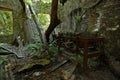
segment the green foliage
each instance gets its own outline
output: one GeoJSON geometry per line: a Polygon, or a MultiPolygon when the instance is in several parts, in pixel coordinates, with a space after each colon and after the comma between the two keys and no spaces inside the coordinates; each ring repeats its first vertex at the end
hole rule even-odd
{"type": "Polygon", "coordinates": [[[49,44],[49,50],[48,51],[50,55],[51,56],[55,56],[53,55],[57,54],[58,50],[58,47],[55,45],[51,44],[50,46],[49,44]]]}
{"type": "Polygon", "coordinates": [[[24,2],[28,5],[32,5],[32,1],[30,0],[24,0],[24,2]]]}
{"type": "Polygon", "coordinates": [[[28,54],[28,56],[36,57],[40,56],[40,54],[42,50],[43,45],[40,41],[40,39],[38,35],[37,34],[34,38],[34,43],[29,44],[25,47],[27,48],[25,49],[28,54]]]}
{"type": "MultiPolygon", "coordinates": [[[[33,6],[36,12],[39,13],[43,13],[50,14],[51,10],[51,3],[45,3],[42,1],[38,1],[37,3],[33,3],[33,6]]],[[[44,1],[45,1],[46,0],[44,0],[44,1]]]]}
{"type": "Polygon", "coordinates": [[[39,55],[42,47],[42,44],[38,43],[33,43],[35,44],[31,44],[27,45],[26,51],[30,54],[28,55],[35,56],[39,55]]]}
{"type": "Polygon", "coordinates": [[[44,52],[45,53],[41,56],[48,59],[52,61],[54,60],[56,55],[57,55],[58,51],[58,47],[56,45],[52,44],[48,45],[47,45],[43,47],[44,52]]]}
{"type": "Polygon", "coordinates": [[[53,1],[51,0],[40,0],[45,3],[49,3],[53,1]]]}
{"type": "Polygon", "coordinates": [[[76,53],[75,58],[79,63],[82,63],[83,61],[83,57],[78,54],[77,55],[76,53]]]}
{"type": "Polygon", "coordinates": [[[50,23],[50,16],[47,14],[38,14],[38,17],[41,23],[42,27],[44,31],[47,30],[48,27],[50,23]]]}
{"type": "Polygon", "coordinates": [[[26,47],[26,52],[27,50],[28,54],[34,58],[46,58],[50,60],[52,60],[57,53],[58,51],[58,47],[57,46],[53,44],[47,45],[44,44],[44,45],[38,42],[34,42],[36,43],[30,44],[26,47]]]}
{"type": "Polygon", "coordinates": [[[0,56],[0,65],[6,60],[7,56],[0,56]]]}
{"type": "Polygon", "coordinates": [[[48,27],[50,23],[50,15],[49,15],[51,11],[51,4],[52,0],[38,0],[40,1],[33,2],[33,6],[38,16],[38,18],[40,21],[41,25],[43,29],[44,32],[48,27]]]}
{"type": "Polygon", "coordinates": [[[13,34],[13,21],[12,12],[4,11],[0,11],[0,35],[4,35],[13,34]]]}

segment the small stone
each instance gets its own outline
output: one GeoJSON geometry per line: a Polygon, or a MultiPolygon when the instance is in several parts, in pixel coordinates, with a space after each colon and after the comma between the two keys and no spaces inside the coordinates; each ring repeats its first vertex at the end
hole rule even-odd
{"type": "Polygon", "coordinates": [[[34,71],[33,76],[39,76],[43,74],[45,74],[45,72],[35,72],[34,71]]]}

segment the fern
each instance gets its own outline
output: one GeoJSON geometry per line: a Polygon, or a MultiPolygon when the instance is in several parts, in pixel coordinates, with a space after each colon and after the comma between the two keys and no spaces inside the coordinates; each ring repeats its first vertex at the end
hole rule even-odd
{"type": "Polygon", "coordinates": [[[36,43],[34,44],[30,44],[26,47],[26,51],[30,54],[28,55],[36,55],[40,54],[40,53],[42,46],[40,43],[36,43]]]}

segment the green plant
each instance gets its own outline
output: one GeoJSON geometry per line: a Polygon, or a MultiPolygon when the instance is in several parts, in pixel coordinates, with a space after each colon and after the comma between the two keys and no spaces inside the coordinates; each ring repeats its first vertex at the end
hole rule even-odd
{"type": "Polygon", "coordinates": [[[34,44],[30,44],[26,47],[26,51],[27,51],[29,55],[34,56],[36,56],[40,54],[40,49],[41,51],[42,45],[40,43],[36,43],[34,44]]]}
{"type": "Polygon", "coordinates": [[[32,5],[33,4],[31,0],[24,0],[25,3],[29,5],[32,5]]]}
{"type": "Polygon", "coordinates": [[[48,27],[50,22],[50,18],[49,14],[38,14],[39,21],[40,21],[44,32],[45,31],[46,31],[48,27]]]}
{"type": "Polygon", "coordinates": [[[7,58],[7,56],[0,56],[0,66],[7,58]]]}
{"type": "Polygon", "coordinates": [[[78,54],[76,54],[75,57],[76,61],[80,62],[79,63],[83,62],[83,57],[78,54]]]}
{"type": "Polygon", "coordinates": [[[48,51],[51,56],[54,56],[58,51],[58,47],[55,45],[51,44],[50,46],[49,44],[49,50],[48,51]]]}
{"type": "Polygon", "coordinates": [[[12,12],[10,11],[0,11],[0,35],[6,35],[13,34],[13,21],[12,12]]]}

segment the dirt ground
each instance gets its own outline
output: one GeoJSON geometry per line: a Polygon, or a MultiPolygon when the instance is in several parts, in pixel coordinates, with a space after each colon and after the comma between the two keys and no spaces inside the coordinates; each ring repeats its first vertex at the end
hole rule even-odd
{"type": "Polygon", "coordinates": [[[48,66],[43,68],[45,69],[38,69],[41,67],[37,66],[39,67],[35,67],[30,71],[23,73],[19,74],[18,76],[22,75],[23,79],[20,80],[120,80],[119,78],[114,75],[114,74],[107,65],[108,64],[97,62],[99,61],[95,60],[96,61],[96,65],[94,62],[94,65],[88,64],[89,65],[89,69],[84,71],[81,63],[77,63],[77,62],[73,60],[69,60],[63,57],[58,56],[57,58],[56,56],[56,60],[49,65],[46,65],[48,66]]]}

